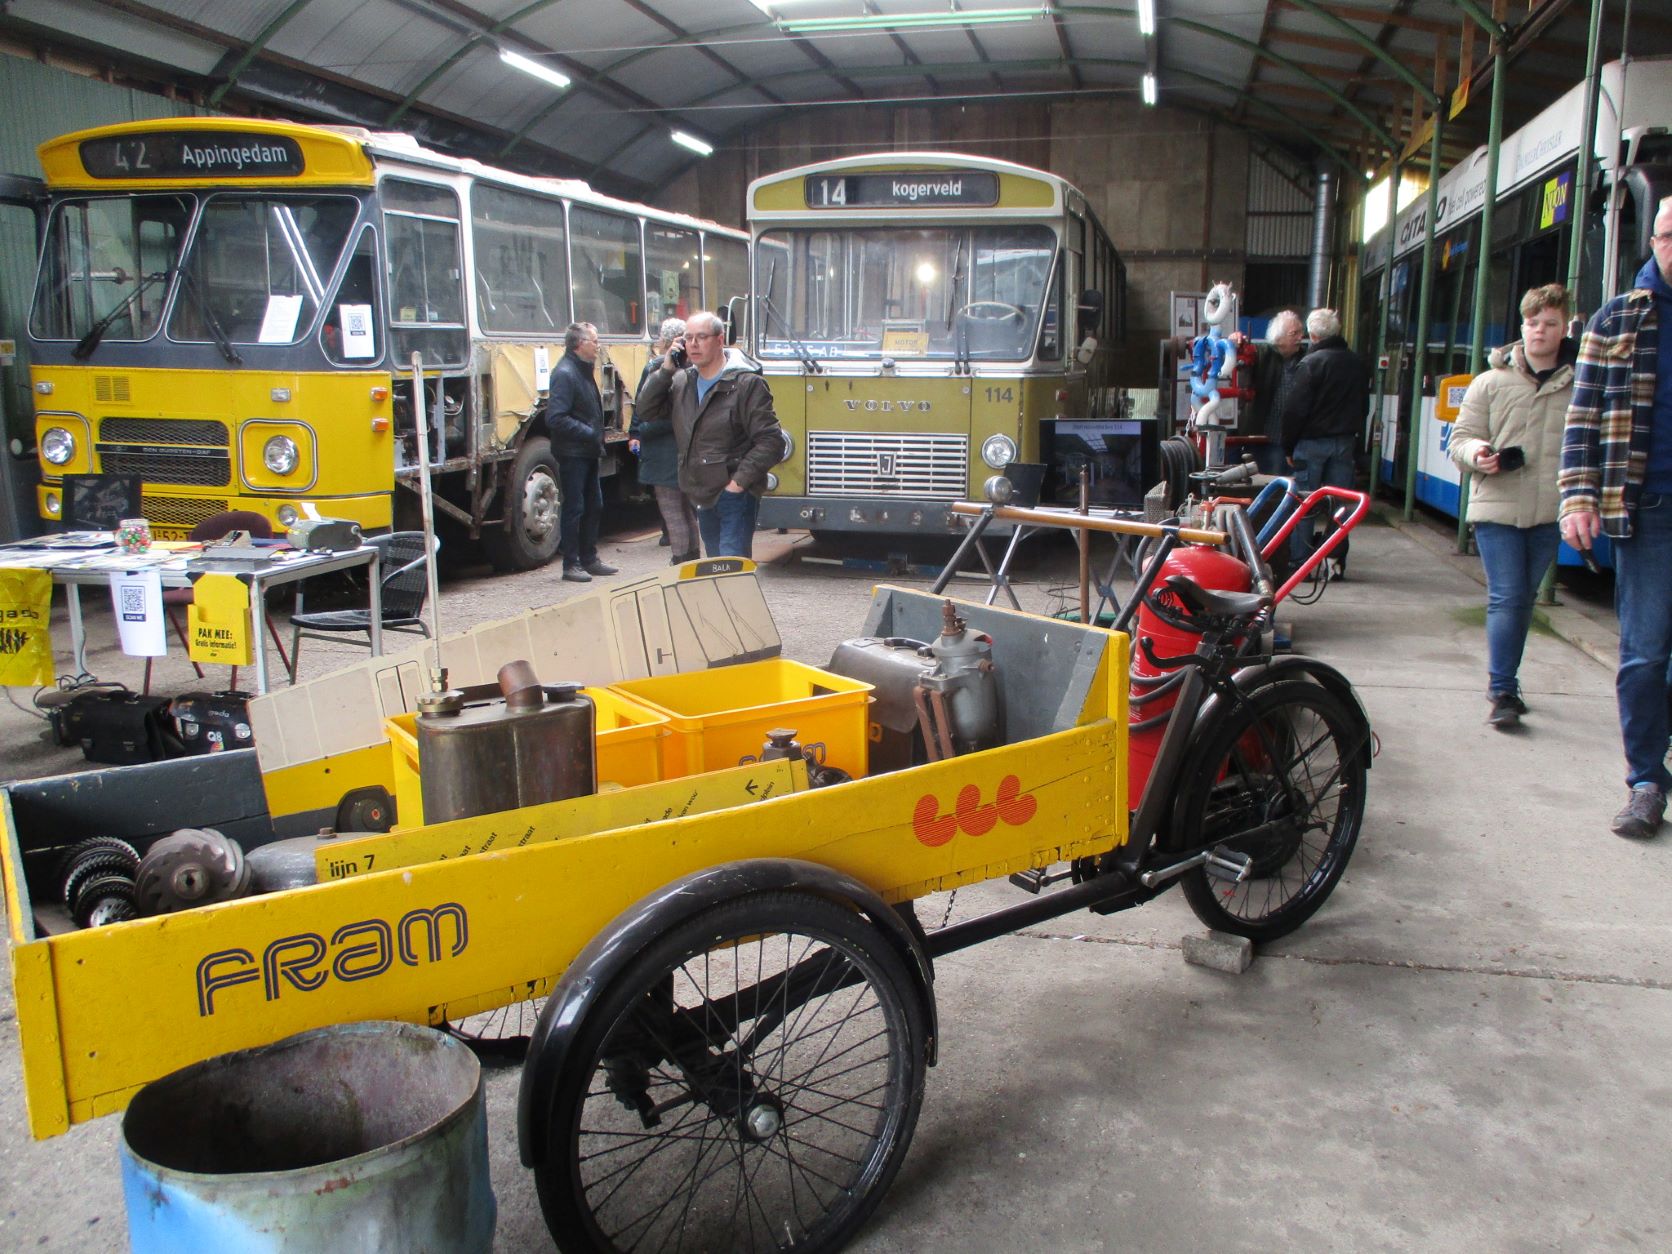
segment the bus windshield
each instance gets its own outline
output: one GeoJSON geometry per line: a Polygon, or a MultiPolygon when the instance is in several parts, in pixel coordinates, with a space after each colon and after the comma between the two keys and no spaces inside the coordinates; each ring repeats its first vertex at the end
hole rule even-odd
{"type": "Polygon", "coordinates": [[[144,195],[67,200],[55,207],[44,244],[39,282],[31,317],[31,332],[40,339],[80,339],[104,320],[103,338],[111,340],[145,340],[156,332],[167,295],[166,277],[174,266],[191,217],[195,198],[181,195],[144,195]]]}
{"type": "Polygon", "coordinates": [[[181,341],[216,341],[224,338],[234,343],[291,344],[308,334],[359,212],[359,202],[349,195],[277,196],[234,194],[209,197],[185,261],[186,280],[169,321],[169,337],[181,341]]]}
{"type": "Polygon", "coordinates": [[[1056,240],[1052,229],[1042,225],[967,227],[880,227],[776,230],[763,233],[756,247],[756,282],[762,295],[758,325],[761,357],[1023,360],[1032,356],[1052,269],[1056,240]]]}

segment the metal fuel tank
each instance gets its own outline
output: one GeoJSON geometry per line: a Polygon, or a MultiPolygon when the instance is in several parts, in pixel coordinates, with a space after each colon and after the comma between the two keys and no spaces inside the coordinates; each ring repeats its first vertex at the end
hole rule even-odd
{"type": "Polygon", "coordinates": [[[499,669],[499,683],[427,694],[420,699],[416,723],[422,801],[425,823],[442,822],[595,793],[595,709],[578,684],[540,685],[528,661],[513,661],[499,669]]]}

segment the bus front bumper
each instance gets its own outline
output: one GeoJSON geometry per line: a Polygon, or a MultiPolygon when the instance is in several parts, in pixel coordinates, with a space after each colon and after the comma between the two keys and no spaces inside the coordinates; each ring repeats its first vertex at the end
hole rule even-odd
{"type": "Polygon", "coordinates": [[[757,526],[763,529],[803,529],[823,532],[878,531],[901,534],[960,535],[968,529],[971,520],[950,512],[950,502],[904,500],[892,498],[817,498],[769,495],[762,497],[757,526]]]}

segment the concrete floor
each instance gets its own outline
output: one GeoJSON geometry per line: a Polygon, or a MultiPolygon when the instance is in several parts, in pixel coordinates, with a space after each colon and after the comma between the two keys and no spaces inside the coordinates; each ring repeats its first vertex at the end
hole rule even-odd
{"type": "MultiPolygon", "coordinates": [[[[1242,977],[1185,965],[1179,938],[1200,928],[1176,893],[1112,919],[1079,914],[960,953],[937,964],[942,1043],[911,1152],[887,1200],[852,1248],[861,1251],[1407,1249],[1411,1250],[1672,1249],[1672,1190],[1665,1185],[1672,1092],[1662,1061],[1672,1053],[1672,835],[1635,845],[1609,835],[1606,823],[1623,796],[1606,610],[1569,602],[1530,641],[1522,675],[1532,712],[1515,736],[1487,729],[1478,563],[1448,555],[1444,537],[1417,528],[1367,525],[1354,538],[1351,580],[1286,613],[1297,648],[1332,661],[1356,683],[1380,738],[1364,832],[1346,876],[1327,906],[1299,933],[1264,950],[1242,977]]],[[[126,1247],[112,1117],[38,1144],[24,1130],[9,978],[0,992],[0,1249],[115,1250],[126,1247]]],[[[797,534],[760,537],[761,578],[790,656],[817,663],[858,629],[874,575],[796,561],[811,542],[797,534]]],[[[531,1177],[517,1163],[514,1123],[517,1071],[487,1073],[490,1148],[502,1251],[548,1248],[531,1177]]],[[[505,580],[458,573],[442,589],[449,629],[575,593],[548,571],[505,580]]],[[[42,745],[29,718],[0,703],[0,774],[26,775],[77,769],[80,759],[42,745]]],[[[929,927],[1016,899],[1002,881],[919,903],[929,927]]],[[[1061,545],[1025,574],[1024,605],[1044,610],[1073,578],[1072,551],[1061,545]]],[[[621,532],[604,547],[630,573],[665,561],[652,533],[621,532]]],[[[350,655],[309,647],[303,672],[322,673],[350,655]]],[[[106,644],[94,667],[122,676],[128,664],[106,644]]],[[[144,990],[134,990],[134,1030],[146,1031],[144,990]]]]}

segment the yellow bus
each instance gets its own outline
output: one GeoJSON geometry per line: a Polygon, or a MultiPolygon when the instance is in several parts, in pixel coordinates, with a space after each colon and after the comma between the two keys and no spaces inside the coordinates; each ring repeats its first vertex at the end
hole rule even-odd
{"type": "Polygon", "coordinates": [[[788,448],[762,502],[760,525],[830,532],[861,530],[944,535],[965,525],[946,509],[956,499],[978,499],[983,480],[1012,462],[1046,463],[1058,495],[1090,465],[1100,503],[1136,504],[1146,483],[1139,426],[1120,412],[1110,380],[1112,345],[1123,335],[1125,266],[1083,196],[1062,178],[1017,164],[958,153],[891,153],[846,158],[796,168],[753,181],[747,194],[754,272],[753,350],[769,379],[788,448]]]}
{"type": "Polygon", "coordinates": [[[28,329],[41,470],[40,517],[62,521],[66,473],[138,476],[144,513],[159,536],[181,538],[201,520],[233,508],[264,514],[281,535],[311,504],[320,514],[356,520],[369,532],[412,524],[420,473],[410,357],[421,352],[437,511],[476,538],[499,569],[532,569],[557,552],[559,480],[546,440],[530,424],[570,320],[595,322],[603,345],[600,382],[612,420],[606,475],[625,460],[625,417],[654,331],[663,316],[726,304],[747,294],[747,235],[735,229],[610,198],[577,181],[530,177],[425,150],[408,136],[226,117],[133,122],[66,135],[39,148],[51,201],[28,329]]]}

